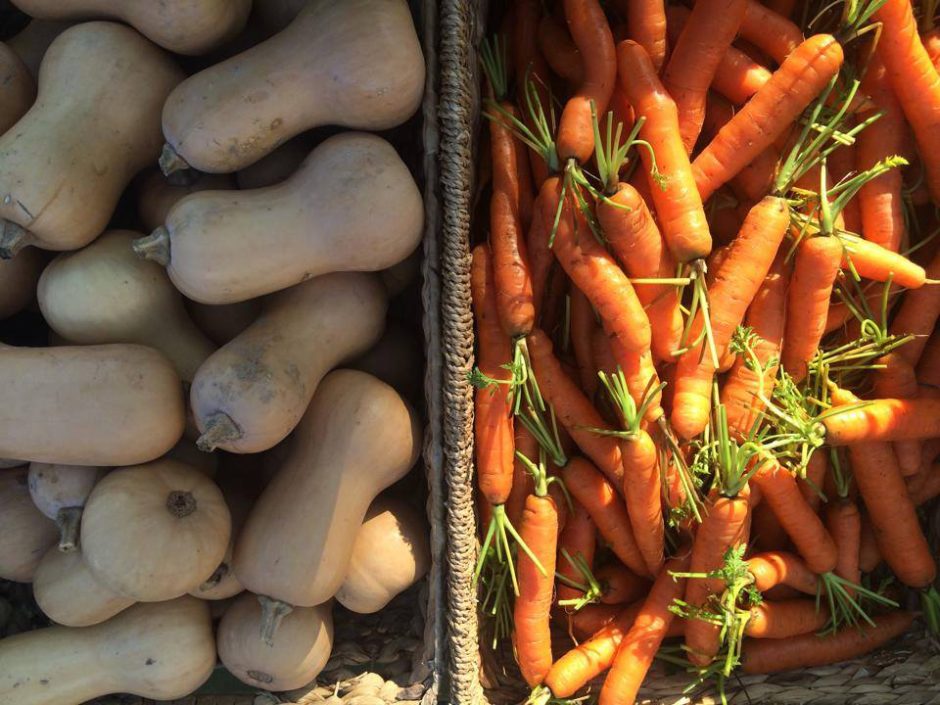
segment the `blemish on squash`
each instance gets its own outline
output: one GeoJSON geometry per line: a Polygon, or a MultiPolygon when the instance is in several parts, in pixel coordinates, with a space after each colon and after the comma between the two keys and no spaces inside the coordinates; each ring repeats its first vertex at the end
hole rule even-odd
{"type": "Polygon", "coordinates": [[[270,675],[264,672],[259,671],[255,670],[248,670],[247,675],[254,680],[265,684],[273,682],[274,678],[270,675]]]}
{"type": "Polygon", "coordinates": [[[145,665],[148,666],[152,665],[156,663],[154,659],[149,657],[145,660],[145,665]]]}

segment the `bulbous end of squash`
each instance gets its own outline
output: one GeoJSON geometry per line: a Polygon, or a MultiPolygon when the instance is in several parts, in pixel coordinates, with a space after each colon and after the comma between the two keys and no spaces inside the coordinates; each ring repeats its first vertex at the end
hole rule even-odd
{"type": "Polygon", "coordinates": [[[148,236],[136,239],[132,243],[132,247],[136,255],[143,259],[155,262],[165,267],[169,265],[171,253],[170,250],[170,239],[169,234],[166,228],[161,226],[148,236]]]}
{"type": "Polygon", "coordinates": [[[57,513],[56,522],[60,531],[60,538],[58,546],[59,550],[66,553],[76,551],[78,544],[78,535],[81,517],[83,511],[83,507],[68,507],[60,509],[57,513]]]}
{"type": "Polygon", "coordinates": [[[260,637],[269,646],[273,646],[274,637],[283,619],[293,611],[293,606],[281,601],[262,595],[258,595],[258,599],[262,609],[260,637]]]}
{"type": "Polygon", "coordinates": [[[204,452],[211,452],[226,443],[240,439],[243,435],[241,430],[231,417],[223,412],[217,412],[206,419],[205,432],[196,440],[197,448],[204,452]]]}
{"type": "Polygon", "coordinates": [[[159,160],[159,165],[163,174],[168,176],[180,171],[190,169],[190,166],[186,160],[178,154],[174,148],[169,144],[164,144],[159,160]]]}
{"type": "Polygon", "coordinates": [[[0,259],[8,260],[14,258],[19,251],[32,242],[32,234],[28,231],[19,225],[10,221],[0,219],[0,259]]]}

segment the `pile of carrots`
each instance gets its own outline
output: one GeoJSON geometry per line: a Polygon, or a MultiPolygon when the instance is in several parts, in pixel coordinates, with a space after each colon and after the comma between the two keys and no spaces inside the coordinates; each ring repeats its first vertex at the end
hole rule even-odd
{"type": "Polygon", "coordinates": [[[881,647],[919,621],[940,630],[935,551],[925,536],[923,507],[940,493],[940,218],[940,29],[935,29],[936,3],[901,0],[702,0],[666,5],[663,0],[515,0],[481,47],[487,147],[480,171],[489,214],[472,254],[471,287],[476,329],[475,442],[481,535],[477,577],[485,649],[509,643],[534,704],[599,692],[600,705],[633,703],[654,659],[688,670],[691,689],[709,680],[722,687],[732,673],[766,673],[843,661],[881,647]]]}

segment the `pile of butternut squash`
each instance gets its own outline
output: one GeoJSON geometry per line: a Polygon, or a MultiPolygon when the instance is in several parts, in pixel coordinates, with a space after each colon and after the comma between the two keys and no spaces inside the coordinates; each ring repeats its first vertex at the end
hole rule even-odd
{"type": "Polygon", "coordinates": [[[385,493],[415,466],[422,447],[418,413],[423,362],[413,312],[388,322],[390,303],[413,283],[424,219],[421,192],[398,150],[385,138],[364,131],[396,128],[417,113],[425,84],[424,60],[407,0],[12,0],[30,23],[0,48],[0,580],[32,583],[35,601],[54,626],[0,639],[0,705],[72,705],[114,692],[170,701],[201,687],[219,663],[253,689],[292,690],[313,681],[331,656],[334,605],[359,613],[373,613],[423,577],[430,566],[428,532],[412,479],[385,493]]]}

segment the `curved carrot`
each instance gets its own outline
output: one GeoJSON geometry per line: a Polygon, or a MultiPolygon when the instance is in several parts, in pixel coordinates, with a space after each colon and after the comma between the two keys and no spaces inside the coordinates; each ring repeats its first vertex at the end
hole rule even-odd
{"type": "Polygon", "coordinates": [[[651,583],[649,579],[638,576],[617,561],[612,561],[599,568],[594,574],[601,586],[603,591],[600,598],[601,603],[615,605],[615,604],[626,605],[634,602],[646,596],[649,591],[651,583]]]}
{"type": "Polygon", "coordinates": [[[629,38],[639,44],[648,54],[657,73],[661,71],[665,63],[667,51],[667,18],[663,0],[627,0],[627,22],[629,38]]]}
{"type": "Polygon", "coordinates": [[[692,163],[693,174],[702,199],[706,200],[722,185],[731,179],[787,130],[809,104],[838,72],[843,60],[843,50],[832,35],[820,34],[808,38],[788,56],[768,81],[701,152],[692,163]]]}
{"type": "Polygon", "coordinates": [[[551,648],[550,617],[554,584],[555,559],[558,531],[558,518],[554,500],[549,496],[530,494],[527,498],[519,530],[520,537],[532,551],[545,570],[544,574],[524,550],[519,552],[517,565],[519,594],[515,601],[513,615],[515,651],[520,670],[526,682],[533,687],[541,683],[553,663],[551,648]]]}
{"type": "Polygon", "coordinates": [[[576,86],[581,84],[584,79],[584,70],[583,61],[579,50],[572,39],[565,25],[561,22],[551,13],[546,13],[538,25],[538,44],[542,53],[553,72],[568,83],[576,86]]]}
{"type": "Polygon", "coordinates": [[[804,40],[803,34],[799,27],[785,16],[764,5],[758,0],[748,0],[745,13],[740,27],[740,36],[768,55],[779,64],[783,63],[786,59],[804,40]]]}
{"type": "Polygon", "coordinates": [[[616,61],[613,37],[604,12],[598,0],[564,0],[563,4],[566,20],[573,39],[582,56],[584,71],[584,80],[572,97],[567,102],[560,117],[556,144],[559,157],[563,160],[574,159],[581,164],[587,162],[594,154],[594,138],[592,114],[592,101],[598,115],[605,113],[616,79],[616,61]]]}
{"type": "Polygon", "coordinates": [[[853,268],[861,277],[878,282],[886,282],[890,279],[894,284],[911,289],[916,289],[925,285],[926,273],[924,268],[898,253],[893,252],[873,242],[848,236],[839,237],[844,245],[843,269],[853,268]]]}
{"type": "Polygon", "coordinates": [[[598,379],[593,367],[592,339],[594,330],[597,326],[593,310],[586,296],[576,287],[572,287],[570,294],[570,339],[578,371],[578,376],[582,389],[589,398],[593,398],[598,385],[598,379]]]}
{"type": "Polygon", "coordinates": [[[877,49],[886,67],[888,76],[901,106],[914,133],[925,171],[925,180],[935,203],[940,203],[940,77],[920,39],[910,0],[886,0],[875,13],[874,19],[882,23],[882,30],[877,49]]]}
{"type": "MultiPolygon", "coordinates": [[[[882,398],[913,398],[919,396],[919,386],[915,371],[911,363],[903,356],[902,352],[905,346],[878,359],[876,364],[883,366],[873,372],[874,394],[882,398]]],[[[921,450],[922,442],[916,441],[900,441],[894,444],[894,448],[900,470],[905,477],[916,473],[922,466],[921,450]]]]}
{"type": "Polygon", "coordinates": [[[817,604],[815,600],[800,598],[788,600],[776,601],[764,601],[758,606],[751,608],[749,618],[744,631],[746,636],[763,639],[783,639],[818,631],[824,627],[829,619],[828,609],[817,604]]]}
{"type": "MultiPolygon", "coordinates": [[[[861,517],[857,505],[848,498],[841,498],[826,506],[826,526],[837,547],[838,553],[837,563],[834,571],[837,575],[853,585],[859,584],[860,580],[859,555],[860,555],[861,517]]],[[[845,589],[851,591],[850,586],[845,589]]]]}
{"type": "MultiPolygon", "coordinates": [[[[557,573],[578,584],[585,584],[585,577],[576,565],[567,559],[564,553],[574,561],[582,561],[586,567],[593,570],[597,529],[589,514],[579,502],[572,500],[573,508],[559,537],[558,544],[557,573]]],[[[584,597],[584,592],[574,588],[562,581],[558,581],[556,592],[556,601],[579,600],[584,597]]]]}
{"type": "Polygon", "coordinates": [[[661,480],[657,447],[648,433],[641,429],[634,437],[622,440],[620,446],[624,469],[623,491],[633,532],[649,574],[657,575],[664,561],[664,529],[661,493],[661,480]]]}
{"type": "Polygon", "coordinates": [[[782,354],[782,366],[798,382],[804,379],[808,371],[808,365],[815,355],[824,334],[833,286],[840,267],[843,252],[841,243],[834,237],[821,236],[805,238],[798,246],[789,290],[785,341],[782,354]]]}
{"type": "Polygon", "coordinates": [[[612,665],[602,687],[598,701],[599,705],[632,705],[642,683],[663,640],[667,634],[675,616],[670,607],[676,599],[682,599],[685,580],[673,578],[672,573],[683,571],[683,563],[687,564],[689,559],[671,559],[662,569],[630,629],[623,638],[612,665]]]}
{"type": "MultiPolygon", "coordinates": [[[[734,331],[743,320],[747,309],[768,273],[790,222],[789,207],[784,199],[768,196],[751,209],[737,238],[731,243],[727,256],[722,263],[709,290],[712,336],[719,359],[724,354],[734,331]]],[[[672,427],[683,438],[690,439],[702,432],[708,422],[711,406],[712,381],[715,367],[703,340],[680,357],[678,362],[673,412],[671,416],[672,427]]],[[[692,326],[692,336],[698,335],[703,325],[701,312],[692,326]]]]}
{"type": "MultiPolygon", "coordinates": [[[[513,464],[513,475],[510,493],[505,503],[506,514],[510,523],[514,526],[519,525],[527,496],[532,492],[534,486],[532,477],[526,466],[516,455],[513,464]]],[[[514,450],[529,459],[538,458],[539,446],[537,440],[522,423],[514,424],[515,428],[514,437],[514,450]]]]}
{"type": "Polygon", "coordinates": [[[507,193],[503,191],[494,191],[491,198],[490,211],[490,241],[493,258],[494,282],[496,289],[497,308],[504,331],[512,338],[522,337],[532,330],[535,322],[535,310],[531,278],[528,265],[526,248],[517,211],[507,193]]]}
{"type": "Polygon", "coordinates": [[[908,612],[893,612],[874,618],[876,626],[860,629],[847,629],[822,637],[811,634],[777,640],[746,640],[742,650],[742,669],[744,673],[764,674],[830,664],[853,658],[877,649],[908,630],[913,622],[913,615],[908,612]]]}
{"type": "Polygon", "coordinates": [[[560,473],[571,495],[581,503],[594,521],[599,533],[609,545],[612,551],[626,566],[639,575],[647,575],[647,568],[637,545],[626,509],[622,499],[609,481],[595,469],[592,464],[581,458],[573,458],[560,473]]]}
{"type": "MultiPolygon", "coordinates": [[[[693,180],[688,155],[682,142],[676,105],[657,77],[655,68],[642,46],[631,40],[618,44],[617,53],[620,82],[638,118],[643,116],[646,120],[638,135],[651,145],[664,186],[652,185],[651,194],[664,238],[674,258],[680,262],[687,262],[705,257],[710,253],[712,244],[701,198],[693,180]]],[[[641,150],[641,158],[647,172],[652,171],[653,163],[648,150],[641,150]]]]}
{"type": "Polygon", "coordinates": [[[697,0],[686,24],[679,35],[663,74],[662,84],[676,103],[680,135],[687,153],[691,154],[703,126],[707,92],[716,74],[719,64],[733,41],[744,16],[747,0],[697,0]]]}
{"type": "Polygon", "coordinates": [[[748,560],[748,569],[754,579],[754,587],[761,592],[766,592],[780,585],[785,585],[805,594],[816,595],[819,588],[819,578],[806,564],[804,560],[795,554],[783,551],[770,551],[751,556],[748,560]]]}
{"type": "Polygon", "coordinates": [[[577,445],[604,473],[608,478],[618,486],[622,483],[623,469],[618,440],[614,437],[594,433],[591,429],[606,428],[606,423],[591,403],[565,373],[560,362],[554,354],[551,340],[540,330],[536,329],[527,338],[529,353],[542,396],[553,408],[559,422],[571,435],[577,445]]]}
{"type": "MultiPolygon", "coordinates": [[[[940,285],[930,284],[914,291],[910,291],[905,294],[896,316],[890,326],[890,332],[898,335],[913,334],[915,339],[897,349],[897,354],[916,367],[924,352],[929,336],[935,331],[940,314],[940,285]]],[[[940,251],[933,258],[926,273],[930,279],[940,279],[940,251]]]]}
{"type": "Polygon", "coordinates": [[[887,399],[874,400],[861,407],[836,411],[822,420],[826,430],[826,443],[837,446],[880,441],[893,441],[930,438],[940,436],[940,399],[928,398],[918,398],[913,400],[887,399]]]}

